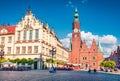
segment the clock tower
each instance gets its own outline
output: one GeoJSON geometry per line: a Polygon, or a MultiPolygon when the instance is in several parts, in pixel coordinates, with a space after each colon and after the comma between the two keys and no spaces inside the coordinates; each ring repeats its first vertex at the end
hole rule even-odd
{"type": "Polygon", "coordinates": [[[79,17],[77,9],[75,9],[74,18],[72,25],[72,58],[73,56],[72,62],[74,62],[74,64],[78,64],[79,62],[79,57],[81,42],[80,44],[81,39],[80,32],[80,26],[79,17]]]}
{"type": "MultiPolygon", "coordinates": [[[[95,40],[94,39],[90,48],[88,48],[87,44],[86,46],[86,41],[84,40],[83,42],[81,38],[80,26],[79,15],[77,9],[75,9],[74,18],[72,25],[72,48],[70,47],[71,48],[69,52],[69,63],[75,66],[74,68],[73,66],[73,70],[77,70],[81,68],[88,69],[88,68],[92,69],[90,68],[98,69],[101,67],[99,66],[100,64],[103,60],[103,52],[101,50],[103,49],[97,49],[100,48],[100,44],[98,42],[98,45],[97,45],[95,40]]],[[[70,41],[70,45],[71,47],[71,43],[70,41]]]]}

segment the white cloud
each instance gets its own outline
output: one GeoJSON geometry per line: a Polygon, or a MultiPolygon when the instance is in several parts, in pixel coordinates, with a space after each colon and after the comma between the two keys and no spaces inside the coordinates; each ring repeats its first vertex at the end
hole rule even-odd
{"type": "Polygon", "coordinates": [[[116,36],[115,38],[113,35],[104,35],[100,40],[102,43],[107,44],[116,44],[117,42],[116,36]]]}
{"type": "Polygon", "coordinates": [[[90,32],[86,32],[82,31],[81,34],[81,36],[83,40],[92,41],[93,39],[98,40],[98,35],[94,35],[90,32]]]}
{"type": "Polygon", "coordinates": [[[70,40],[70,38],[65,38],[60,40],[65,48],[69,48],[70,40]]]}
{"type": "Polygon", "coordinates": [[[75,6],[72,1],[68,1],[66,5],[68,7],[70,7],[74,8],[75,6]]]}
{"type": "Polygon", "coordinates": [[[115,51],[117,47],[117,45],[115,44],[108,46],[107,45],[103,45],[104,56],[107,57],[111,54],[111,52],[115,51]]]}
{"type": "MultiPolygon", "coordinates": [[[[93,39],[95,39],[97,44],[98,40],[100,41],[103,48],[103,49],[105,56],[109,56],[110,55],[112,51],[116,50],[117,44],[117,38],[115,36],[111,35],[105,35],[101,36],[92,34],[92,32],[89,32],[81,31],[81,36],[82,40],[85,40],[89,48],[91,44],[93,39]]],[[[72,33],[68,33],[70,34],[67,34],[66,38],[64,38],[60,40],[63,44],[64,47],[69,48],[70,40],[72,37],[72,33]]]]}
{"type": "Polygon", "coordinates": [[[68,38],[72,38],[72,33],[70,33],[68,34],[67,35],[68,38]]]}
{"type": "Polygon", "coordinates": [[[75,3],[72,1],[68,1],[66,5],[68,7],[75,8],[79,6],[88,2],[88,0],[79,0],[77,1],[79,2],[75,3]]]}

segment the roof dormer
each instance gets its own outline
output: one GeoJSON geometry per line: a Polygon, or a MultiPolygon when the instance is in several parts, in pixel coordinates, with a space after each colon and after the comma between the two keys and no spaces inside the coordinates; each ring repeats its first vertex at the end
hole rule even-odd
{"type": "Polygon", "coordinates": [[[5,28],[4,28],[0,31],[2,34],[5,34],[9,31],[5,28]]]}

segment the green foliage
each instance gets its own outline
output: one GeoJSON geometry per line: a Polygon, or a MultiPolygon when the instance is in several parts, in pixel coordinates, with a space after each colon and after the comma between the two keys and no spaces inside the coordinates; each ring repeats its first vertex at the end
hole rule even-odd
{"type": "Polygon", "coordinates": [[[54,60],[53,63],[56,64],[57,64],[58,60],[54,60]]]}
{"type": "Polygon", "coordinates": [[[21,59],[17,58],[13,60],[12,59],[8,59],[10,62],[20,64],[18,63],[22,63],[24,65],[26,63],[28,63],[30,65],[34,63],[34,59],[33,61],[30,57],[29,59],[23,58],[21,59]]]}
{"type": "Polygon", "coordinates": [[[54,64],[63,65],[68,64],[66,62],[57,60],[53,60],[50,58],[51,59],[46,59],[47,64],[48,63],[52,63],[52,60],[54,64]]]}
{"type": "Polygon", "coordinates": [[[33,64],[34,63],[34,59],[33,61],[30,57],[27,62],[29,65],[33,64]]]}
{"type": "Polygon", "coordinates": [[[0,63],[6,62],[7,60],[3,57],[1,58],[0,56],[0,63]],[[1,59],[2,59],[2,60],[1,61],[1,59]]]}
{"type": "Polygon", "coordinates": [[[21,62],[24,66],[26,62],[27,63],[28,62],[26,58],[22,58],[20,61],[20,64],[21,62]]]}
{"type": "Polygon", "coordinates": [[[0,59],[0,63],[7,62],[8,61],[14,63],[18,63],[16,64],[22,63],[24,65],[26,63],[28,63],[30,65],[34,63],[34,60],[30,59],[32,58],[26,59],[27,58],[18,59],[20,58],[12,59],[7,59],[7,60],[4,58],[3,57],[1,61],[0,59]]]}
{"type": "Polygon", "coordinates": [[[47,64],[48,63],[52,63],[52,60],[54,63],[54,60],[50,58],[51,59],[46,59],[47,64]]]}
{"type": "Polygon", "coordinates": [[[7,60],[6,59],[2,59],[1,61],[0,59],[0,63],[7,62],[7,60]]]}
{"type": "Polygon", "coordinates": [[[100,66],[112,68],[116,66],[116,63],[113,61],[104,61],[102,62],[101,62],[100,66]]]}
{"type": "Polygon", "coordinates": [[[7,59],[10,61],[8,62],[16,63],[16,61],[11,59],[7,59]]]}
{"type": "Polygon", "coordinates": [[[17,58],[13,61],[18,64],[22,62],[21,61],[19,58],[17,58]]]}
{"type": "Polygon", "coordinates": [[[68,64],[66,62],[57,60],[57,64],[59,65],[63,65],[68,64]]]}
{"type": "Polygon", "coordinates": [[[58,60],[54,60],[54,63],[59,65],[63,65],[68,64],[66,62],[58,60]]]}

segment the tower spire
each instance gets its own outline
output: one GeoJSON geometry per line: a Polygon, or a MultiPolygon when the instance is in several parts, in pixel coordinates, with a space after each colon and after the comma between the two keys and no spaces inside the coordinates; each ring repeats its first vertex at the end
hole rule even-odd
{"type": "Polygon", "coordinates": [[[103,52],[103,51],[100,41],[98,41],[98,52],[103,52]]]}
{"type": "Polygon", "coordinates": [[[74,18],[74,22],[79,21],[79,16],[77,8],[75,9],[74,18]]]}
{"type": "Polygon", "coordinates": [[[28,5],[28,10],[30,10],[30,5],[28,5]]]}
{"type": "Polygon", "coordinates": [[[28,5],[27,15],[30,15],[31,13],[30,5],[28,5]]]}

